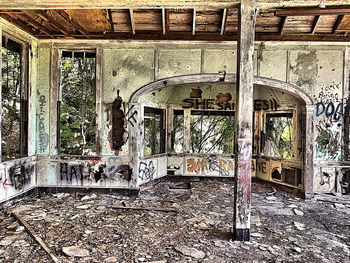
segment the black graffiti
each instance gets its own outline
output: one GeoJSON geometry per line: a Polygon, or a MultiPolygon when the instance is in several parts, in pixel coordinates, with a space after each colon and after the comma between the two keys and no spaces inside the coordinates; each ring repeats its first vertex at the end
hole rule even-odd
{"type": "Polygon", "coordinates": [[[265,100],[256,99],[255,101],[254,99],[254,110],[277,110],[279,106],[276,100],[275,99],[265,100]]]}
{"type": "Polygon", "coordinates": [[[118,165],[114,164],[105,168],[105,174],[106,178],[114,180],[121,178],[122,178],[125,180],[130,181],[131,179],[132,170],[131,170],[129,165],[118,165]]]}
{"type": "Polygon", "coordinates": [[[68,163],[60,163],[60,177],[61,181],[67,180],[65,181],[70,182],[72,182],[74,178],[78,184],[79,181],[83,181],[83,166],[79,164],[68,165],[68,163]]]}
{"type": "Polygon", "coordinates": [[[35,164],[24,164],[20,165],[17,165],[10,167],[8,172],[11,183],[11,185],[15,187],[16,190],[20,190],[24,188],[25,186],[26,185],[31,184],[31,178],[35,171],[35,164]]]}
{"type": "Polygon", "coordinates": [[[318,117],[324,114],[327,117],[331,117],[335,122],[339,121],[344,114],[344,112],[348,112],[348,106],[343,104],[342,102],[335,104],[332,102],[330,102],[326,104],[322,102],[318,102],[317,104],[316,102],[316,116],[318,117]]]}
{"type": "MultiPolygon", "coordinates": [[[[235,103],[227,101],[223,101],[219,100],[215,101],[214,99],[206,99],[188,98],[183,101],[183,103],[182,107],[185,109],[189,108],[200,109],[213,109],[224,110],[224,111],[231,110],[229,111],[235,110],[235,103]]],[[[254,110],[273,110],[273,111],[278,109],[279,105],[275,99],[265,100],[256,99],[255,101],[254,99],[254,110]]]]}
{"type": "Polygon", "coordinates": [[[153,164],[153,161],[150,161],[148,164],[144,162],[140,162],[138,173],[139,171],[139,173],[138,177],[143,181],[147,181],[152,180],[155,172],[155,168],[153,164]]]}
{"type": "Polygon", "coordinates": [[[132,105],[129,109],[126,115],[127,115],[128,119],[127,118],[128,124],[129,122],[132,126],[133,128],[134,126],[135,123],[136,125],[136,120],[135,115],[137,115],[137,111],[136,110],[132,111],[132,110],[134,107],[134,105],[132,105]]]}

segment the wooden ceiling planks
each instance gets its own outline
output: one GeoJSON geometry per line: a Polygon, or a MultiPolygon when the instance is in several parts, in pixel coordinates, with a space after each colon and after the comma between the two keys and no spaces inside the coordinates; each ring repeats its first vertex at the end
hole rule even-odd
{"type": "MultiPolygon", "coordinates": [[[[237,34],[238,24],[237,8],[192,9],[194,8],[176,9],[157,8],[159,9],[104,9],[30,10],[0,10],[0,16],[38,38],[74,38],[83,39],[89,38],[94,39],[98,38],[107,39],[147,39],[147,34],[150,40],[161,39],[173,39],[178,36],[180,40],[227,39],[237,34]]],[[[305,40],[309,34],[309,41],[332,39],[327,35],[335,34],[339,37],[350,31],[350,6],[348,7],[336,7],[330,8],[326,11],[313,8],[265,9],[259,11],[256,22],[256,30],[257,38],[269,40],[288,40],[292,39],[299,40],[299,35],[305,40]],[[340,14],[333,14],[340,11],[340,14]]],[[[345,42],[348,38],[343,38],[345,42]]]]}
{"type": "Polygon", "coordinates": [[[108,16],[108,12],[104,9],[100,9],[82,10],[77,9],[75,10],[65,10],[66,13],[78,24],[87,32],[85,33],[91,33],[106,32],[110,31],[110,24],[108,16]]]}

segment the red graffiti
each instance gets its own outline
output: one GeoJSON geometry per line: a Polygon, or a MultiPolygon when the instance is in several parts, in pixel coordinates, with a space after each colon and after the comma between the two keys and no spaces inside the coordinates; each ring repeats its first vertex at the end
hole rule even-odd
{"type": "Polygon", "coordinates": [[[12,186],[12,184],[7,184],[6,181],[7,183],[7,179],[5,179],[5,181],[3,183],[3,187],[6,191],[6,187],[4,186],[12,186]]]}

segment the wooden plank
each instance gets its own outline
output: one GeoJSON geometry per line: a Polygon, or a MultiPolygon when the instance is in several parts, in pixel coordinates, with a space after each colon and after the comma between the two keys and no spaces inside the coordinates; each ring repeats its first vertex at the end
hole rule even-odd
{"type": "Polygon", "coordinates": [[[170,30],[170,25],[169,27],[170,23],[170,19],[169,14],[170,13],[168,9],[165,9],[165,18],[166,32],[169,32],[170,30]]]}
{"type": "Polygon", "coordinates": [[[135,23],[133,11],[132,9],[129,9],[130,18],[131,26],[131,30],[134,35],[135,35],[136,31],[135,27],[135,23]]]}
{"type": "Polygon", "coordinates": [[[282,17],[281,20],[279,28],[279,34],[282,35],[284,34],[285,28],[286,25],[288,21],[288,17],[282,17]]]}
{"type": "MultiPolygon", "coordinates": [[[[152,0],[144,1],[146,0],[113,0],[95,1],[77,0],[73,1],[63,0],[2,0],[0,3],[0,9],[105,9],[152,8],[156,9],[163,8],[189,8],[208,9],[217,8],[221,9],[226,8],[235,7],[243,1],[233,0],[170,0],[166,1],[152,0]]],[[[263,8],[275,8],[288,7],[303,6],[312,7],[320,5],[320,0],[283,1],[269,0],[260,0],[257,4],[258,7],[263,8]]],[[[336,6],[347,5],[349,4],[348,0],[327,0],[327,6],[336,6]]]]}
{"type": "Polygon", "coordinates": [[[220,34],[223,35],[225,31],[225,26],[227,18],[227,10],[226,7],[223,11],[221,26],[220,34]]]}
{"type": "MultiPolygon", "coordinates": [[[[135,35],[125,32],[117,32],[112,33],[108,32],[104,34],[89,34],[90,39],[126,40],[172,40],[195,41],[213,41],[217,42],[222,41],[237,41],[237,32],[228,33],[227,31],[223,36],[219,33],[197,33],[193,35],[189,32],[176,32],[171,28],[172,31],[164,35],[156,32],[141,32],[135,35]]],[[[255,38],[256,41],[293,41],[336,42],[350,42],[350,37],[348,36],[328,34],[315,34],[313,35],[309,33],[301,34],[281,35],[278,33],[266,33],[256,33],[255,38]]],[[[31,33],[35,37],[42,39],[48,38],[48,36],[43,34],[31,33]]],[[[79,39],[85,39],[86,36],[79,34],[73,34],[72,37],[79,39]]],[[[53,34],[54,37],[64,37],[64,35],[57,34],[53,34]]],[[[190,30],[193,27],[189,26],[190,30]]]]}
{"type": "Polygon", "coordinates": [[[235,118],[236,122],[235,151],[235,177],[234,200],[234,240],[247,241],[250,239],[250,217],[251,205],[250,203],[251,193],[252,139],[253,121],[253,90],[254,68],[254,58],[253,60],[254,50],[255,24],[257,13],[257,9],[252,5],[241,3],[239,10],[239,22],[237,48],[237,68],[236,95],[236,105],[235,118]]]}
{"type": "Polygon", "coordinates": [[[162,33],[165,34],[166,34],[166,17],[165,10],[163,7],[161,11],[162,11],[162,33]]]}
{"type": "Polygon", "coordinates": [[[54,10],[55,14],[56,13],[67,22],[73,26],[76,30],[84,35],[89,39],[88,34],[84,28],[82,27],[63,10],[54,10]]]}
{"type": "Polygon", "coordinates": [[[111,32],[114,32],[114,27],[113,20],[112,16],[111,11],[110,9],[107,9],[109,23],[110,23],[111,32]]]}
{"type": "Polygon", "coordinates": [[[21,12],[23,13],[19,13],[13,14],[14,16],[23,21],[36,28],[40,30],[50,37],[51,38],[55,38],[52,36],[52,32],[50,32],[47,28],[43,26],[33,19],[26,14],[27,13],[21,12]]]}
{"type": "Polygon", "coordinates": [[[192,22],[192,35],[195,35],[196,27],[196,11],[197,10],[193,9],[192,22]]]}
{"type": "MultiPolygon", "coordinates": [[[[36,35],[37,33],[33,30],[24,24],[24,23],[13,17],[9,14],[0,14],[0,18],[1,17],[11,23],[15,26],[24,31],[32,35],[36,35]]],[[[47,36],[46,34],[45,36],[47,36]]]]}
{"type": "Polygon", "coordinates": [[[318,16],[315,16],[312,28],[311,34],[314,34],[316,31],[319,24],[320,19],[320,15],[316,15],[318,16]]]}
{"type": "Polygon", "coordinates": [[[339,15],[335,23],[334,22],[332,33],[335,34],[339,28],[339,27],[342,22],[344,18],[344,15],[339,15]]]}
{"type": "Polygon", "coordinates": [[[335,8],[329,7],[327,8],[304,8],[284,9],[278,9],[275,11],[275,15],[278,16],[306,16],[327,15],[341,15],[350,14],[350,7],[335,8]]]}
{"type": "Polygon", "coordinates": [[[46,252],[51,258],[53,262],[57,263],[61,262],[59,259],[53,252],[46,244],[43,240],[34,230],[24,219],[20,214],[16,213],[12,213],[13,216],[18,220],[20,224],[24,226],[27,231],[38,243],[46,252]]]}
{"type": "Polygon", "coordinates": [[[70,35],[68,31],[67,31],[57,22],[52,18],[49,18],[45,11],[41,10],[35,10],[34,13],[35,13],[40,17],[51,24],[54,27],[58,30],[62,32],[62,33],[66,35],[70,35]]]}

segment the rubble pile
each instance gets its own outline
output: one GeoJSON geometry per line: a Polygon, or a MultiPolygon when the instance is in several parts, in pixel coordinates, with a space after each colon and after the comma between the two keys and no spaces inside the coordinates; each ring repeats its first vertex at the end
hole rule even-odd
{"type": "Polygon", "coordinates": [[[251,242],[232,241],[233,217],[233,181],[228,179],[194,179],[186,184],[168,178],[143,189],[138,196],[131,197],[119,194],[71,194],[65,193],[32,195],[6,203],[0,210],[0,262],[36,262],[40,263],[53,262],[50,257],[11,213],[18,213],[45,242],[55,255],[63,262],[151,262],[155,263],[176,262],[205,262],[209,263],[236,262],[350,262],[350,196],[337,197],[325,195],[317,195],[313,200],[304,200],[283,192],[276,192],[269,184],[253,183],[252,194],[251,242]]]}

